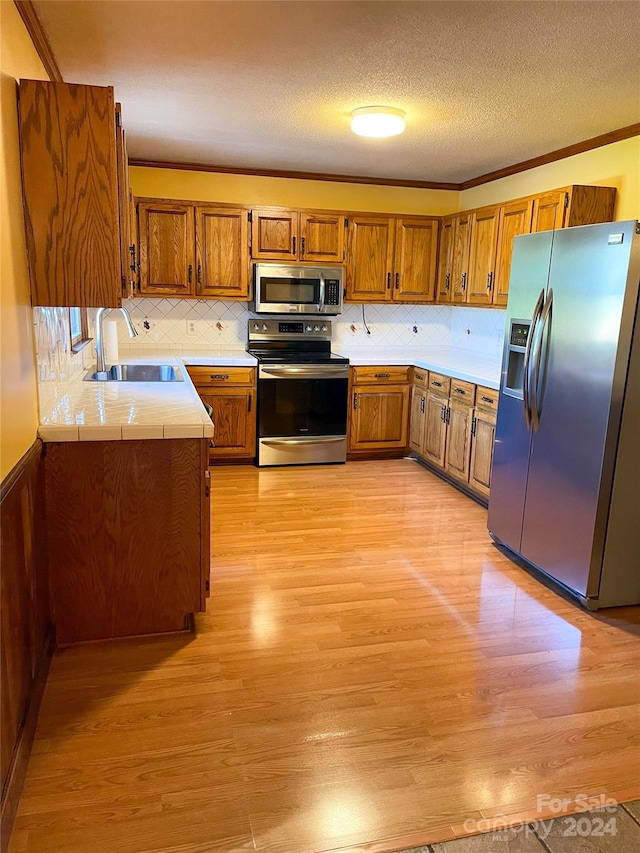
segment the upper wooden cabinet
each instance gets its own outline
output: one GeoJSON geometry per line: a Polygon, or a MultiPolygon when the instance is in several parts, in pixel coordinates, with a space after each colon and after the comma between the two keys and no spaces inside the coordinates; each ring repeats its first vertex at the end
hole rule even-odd
{"type": "Polygon", "coordinates": [[[249,299],[248,211],[241,208],[166,201],[138,200],[138,213],[140,266],[139,296],[177,296],[245,300],[249,299]]]}
{"type": "Polygon", "coordinates": [[[113,88],[21,79],[19,91],[19,120],[26,237],[33,305],[56,306],[119,307],[128,290],[131,264],[127,254],[129,205],[126,157],[123,132],[117,123],[113,88]]]}
{"type": "Polygon", "coordinates": [[[344,258],[344,244],[345,216],[339,213],[303,212],[292,210],[272,208],[254,208],[251,213],[251,254],[254,259],[293,261],[304,261],[310,263],[342,262],[344,258]]]}
{"type": "Polygon", "coordinates": [[[367,302],[424,302],[433,301],[435,297],[435,280],[438,238],[438,219],[423,217],[390,217],[365,214],[352,216],[349,221],[346,274],[346,296],[348,300],[367,302]]]}
{"type": "Polygon", "coordinates": [[[438,283],[438,301],[503,307],[507,304],[513,240],[518,235],[559,228],[609,221],[613,218],[616,189],[609,187],[585,186],[575,185],[516,200],[500,205],[460,213],[444,219],[439,254],[438,283]]]}

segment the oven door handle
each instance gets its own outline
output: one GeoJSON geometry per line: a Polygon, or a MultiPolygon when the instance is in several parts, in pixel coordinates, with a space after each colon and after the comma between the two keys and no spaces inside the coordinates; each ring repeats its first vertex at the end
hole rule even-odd
{"type": "Polygon", "coordinates": [[[269,446],[294,445],[323,444],[345,442],[345,436],[330,438],[317,438],[289,439],[260,439],[261,443],[269,446]]]}
{"type": "Polygon", "coordinates": [[[348,378],[348,366],[342,365],[337,366],[322,366],[278,367],[260,367],[259,374],[259,378],[312,378],[325,379],[348,378]]]}

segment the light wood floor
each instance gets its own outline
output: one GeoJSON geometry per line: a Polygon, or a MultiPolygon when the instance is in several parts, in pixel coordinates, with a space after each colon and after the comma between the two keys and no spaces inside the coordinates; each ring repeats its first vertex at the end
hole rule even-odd
{"type": "Polygon", "coordinates": [[[340,849],[385,853],[465,833],[465,821],[501,815],[536,818],[536,795],[570,798],[607,792],[622,801],[640,795],[640,607],[590,615],[558,596],[501,555],[487,537],[485,510],[409,460],[292,469],[218,468],[214,470],[212,594],[208,614],[196,617],[197,636],[118,642],[67,650],[54,658],[11,849],[12,853],[232,853],[311,853],[340,849]]]}

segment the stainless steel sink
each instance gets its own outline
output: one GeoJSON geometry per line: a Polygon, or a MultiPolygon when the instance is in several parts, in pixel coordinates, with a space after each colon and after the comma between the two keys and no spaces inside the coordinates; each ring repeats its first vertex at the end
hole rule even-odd
{"type": "Polygon", "coordinates": [[[170,365],[126,364],[115,364],[109,370],[102,372],[91,371],[85,375],[84,380],[89,381],[148,382],[169,382],[184,381],[179,371],[170,365]]]}

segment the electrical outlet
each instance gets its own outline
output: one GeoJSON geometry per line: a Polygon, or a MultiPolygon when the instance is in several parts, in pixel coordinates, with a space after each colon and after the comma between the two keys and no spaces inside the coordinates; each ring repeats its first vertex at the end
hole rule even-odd
{"type": "Polygon", "coordinates": [[[196,321],[186,319],[186,335],[190,337],[197,336],[196,321]]]}

